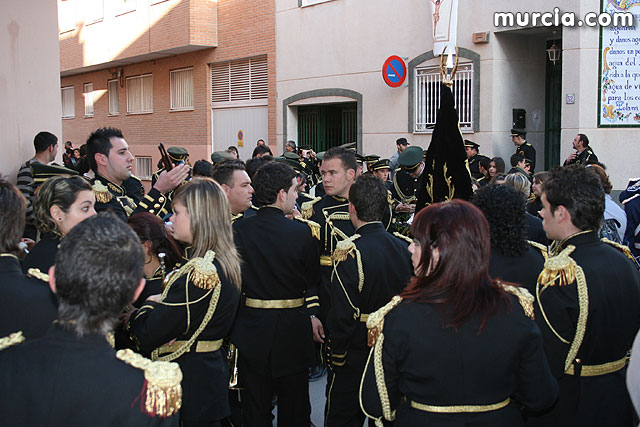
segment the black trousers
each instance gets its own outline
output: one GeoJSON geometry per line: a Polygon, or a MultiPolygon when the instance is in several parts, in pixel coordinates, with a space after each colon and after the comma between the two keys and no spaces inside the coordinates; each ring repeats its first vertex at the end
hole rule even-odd
{"type": "Polygon", "coordinates": [[[239,376],[241,376],[242,385],[247,388],[241,390],[241,399],[244,427],[272,427],[272,399],[275,394],[278,398],[277,415],[277,427],[293,427],[310,426],[311,405],[309,400],[308,369],[292,375],[274,378],[270,372],[259,372],[253,369],[242,356],[240,351],[238,362],[239,376]]]}
{"type": "MultiPolygon", "coordinates": [[[[325,427],[362,427],[366,417],[360,408],[359,399],[359,391],[360,383],[368,355],[368,350],[351,350],[347,356],[347,360],[345,366],[335,368],[329,371],[327,379],[325,413],[325,427]]],[[[373,426],[374,422],[369,419],[369,425],[373,426]]]]}

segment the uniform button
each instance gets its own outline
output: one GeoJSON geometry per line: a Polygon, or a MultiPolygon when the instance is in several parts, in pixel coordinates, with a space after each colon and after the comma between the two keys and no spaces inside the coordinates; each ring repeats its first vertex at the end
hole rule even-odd
{"type": "Polygon", "coordinates": [[[155,204],[154,207],[155,208],[157,209],[160,208],[160,204],[155,204]]]}
{"type": "Polygon", "coordinates": [[[159,202],[164,202],[165,200],[165,198],[161,196],[161,197],[158,198],[159,202]]]}
{"type": "Polygon", "coordinates": [[[149,212],[153,214],[155,213],[154,209],[150,209],[149,212]]]}

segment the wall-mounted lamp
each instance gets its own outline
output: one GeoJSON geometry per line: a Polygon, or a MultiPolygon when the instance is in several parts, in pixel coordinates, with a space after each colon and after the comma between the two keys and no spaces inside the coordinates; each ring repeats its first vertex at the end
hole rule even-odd
{"type": "Polygon", "coordinates": [[[555,65],[558,60],[559,62],[561,55],[561,49],[557,47],[557,46],[554,40],[552,44],[547,50],[546,48],[546,50],[549,60],[555,65]]]}

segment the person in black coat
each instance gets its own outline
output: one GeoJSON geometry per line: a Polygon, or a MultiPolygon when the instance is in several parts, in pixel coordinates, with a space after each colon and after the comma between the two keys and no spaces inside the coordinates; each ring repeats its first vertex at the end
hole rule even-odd
{"type": "Polygon", "coordinates": [[[331,282],[331,308],[327,318],[329,334],[327,347],[329,366],[325,420],[327,426],[363,425],[365,417],[358,404],[358,390],[362,373],[368,357],[366,320],[370,314],[380,308],[405,287],[411,276],[412,268],[408,247],[409,239],[403,236],[386,232],[381,221],[387,204],[387,191],[382,181],[376,177],[363,175],[351,186],[349,193],[349,210],[351,221],[356,229],[352,237],[339,243],[333,255],[336,266],[331,282]]]}
{"type": "Polygon", "coordinates": [[[18,246],[25,226],[26,201],[15,186],[0,178],[0,205],[4,207],[0,212],[0,338],[20,330],[26,338],[35,338],[43,335],[57,316],[57,301],[47,286],[43,286],[42,282],[25,277],[21,270],[18,257],[21,251],[18,246]]]}
{"type": "Polygon", "coordinates": [[[491,185],[479,189],[474,195],[472,202],[482,211],[490,226],[491,244],[491,255],[489,267],[490,277],[506,282],[516,283],[526,288],[533,296],[538,276],[542,270],[547,253],[546,247],[527,240],[525,216],[526,217],[524,196],[515,189],[505,185],[491,185]]]}
{"type": "MultiPolygon", "coordinates": [[[[546,246],[550,243],[542,226],[542,221],[538,218],[528,213],[525,214],[525,221],[527,237],[528,240],[546,246]]],[[[504,181],[504,185],[514,188],[523,194],[524,198],[529,200],[531,184],[527,177],[519,172],[507,175],[504,181]]]]}
{"type": "Polygon", "coordinates": [[[238,349],[238,366],[244,427],[271,425],[272,398],[274,394],[278,396],[278,426],[309,426],[311,409],[309,400],[308,369],[313,363],[313,339],[310,315],[305,306],[305,299],[308,289],[316,286],[320,275],[319,252],[317,241],[319,226],[313,223],[289,219],[285,216],[293,212],[298,195],[296,175],[293,169],[285,163],[273,162],[262,166],[254,176],[255,199],[261,206],[256,215],[234,223],[235,242],[243,262],[242,268],[243,284],[242,300],[230,340],[238,349]]]}
{"type": "Polygon", "coordinates": [[[95,198],[90,185],[85,179],[77,176],[67,176],[63,175],[50,178],[39,187],[33,204],[36,227],[41,238],[22,262],[22,270],[26,273],[32,268],[36,269],[41,273],[47,274],[50,267],[54,265],[56,253],[61,240],[75,225],[89,217],[95,215],[95,198]]]}
{"type": "Polygon", "coordinates": [[[180,412],[181,426],[217,426],[230,412],[228,397],[229,370],[221,348],[223,339],[229,335],[237,309],[241,282],[240,261],[233,241],[230,206],[222,188],[210,178],[196,178],[178,189],[174,194],[172,223],[174,238],[189,245],[186,264],[168,275],[162,294],[149,296],[140,309],[132,312],[129,319],[129,330],[140,351],[151,356],[152,360],[177,361],[183,372],[183,405],[180,412]]]}
{"type": "Polygon", "coordinates": [[[549,412],[530,420],[531,426],[634,426],[634,412],[625,384],[627,354],[640,327],[640,279],[626,247],[601,241],[598,234],[605,206],[605,199],[599,175],[579,164],[551,170],[552,175],[543,188],[541,213],[545,230],[549,238],[556,241],[537,285],[536,318],[544,337],[544,347],[552,372],[559,381],[561,393],[559,401],[549,412]]]}
{"type": "Polygon", "coordinates": [[[522,426],[524,422],[520,409],[543,410],[553,405],[558,396],[558,384],[552,375],[544,354],[540,330],[533,319],[533,299],[526,289],[491,279],[488,273],[489,259],[489,226],[479,209],[464,201],[455,199],[449,202],[433,204],[420,211],[412,225],[413,243],[409,246],[415,277],[400,295],[369,316],[367,321],[369,344],[373,346],[366,366],[361,388],[361,405],[366,414],[378,420],[395,420],[395,426],[522,426]]]}
{"type": "Polygon", "coordinates": [[[137,237],[124,223],[109,213],[93,217],[76,226],[62,242],[50,280],[51,289],[56,293],[60,302],[58,318],[43,337],[18,344],[24,338],[18,333],[2,340],[2,347],[10,347],[0,351],[0,409],[5,425],[56,426],[178,426],[177,413],[181,405],[180,368],[174,363],[154,363],[129,350],[116,352],[111,346],[109,340],[110,333],[125,305],[134,299],[143,288],[143,254],[137,237]]]}

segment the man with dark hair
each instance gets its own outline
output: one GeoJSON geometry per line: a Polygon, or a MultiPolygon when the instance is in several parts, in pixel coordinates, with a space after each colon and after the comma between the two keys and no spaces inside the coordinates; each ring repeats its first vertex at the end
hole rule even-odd
{"type": "Polygon", "coordinates": [[[258,158],[267,155],[272,156],[272,153],[269,147],[263,144],[264,145],[257,145],[254,149],[252,154],[252,158],[258,158]]]}
{"type": "Polygon", "coordinates": [[[0,210],[0,337],[21,330],[26,338],[36,338],[42,336],[50,326],[57,315],[56,301],[49,289],[42,285],[42,282],[37,282],[23,275],[18,257],[20,253],[19,243],[23,233],[25,221],[26,202],[15,186],[0,178],[0,205],[4,208],[0,210]]]}
{"type": "Polygon", "coordinates": [[[65,142],[65,150],[63,154],[63,162],[64,166],[70,169],[73,169],[74,167],[72,160],[73,156],[73,149],[72,142],[68,140],[68,141],[65,142]]]}
{"type": "Polygon", "coordinates": [[[398,160],[399,155],[410,145],[406,138],[397,138],[396,143],[397,151],[391,156],[390,161],[390,171],[391,177],[392,179],[398,167],[399,167],[398,160]]]}
{"type": "Polygon", "coordinates": [[[255,174],[255,199],[262,206],[254,216],[234,223],[235,239],[239,254],[243,260],[242,277],[244,301],[239,309],[231,340],[238,349],[238,368],[242,376],[243,387],[241,391],[244,426],[271,425],[271,402],[274,394],[278,395],[278,424],[288,426],[310,425],[310,407],[308,389],[308,370],[313,358],[313,345],[311,324],[305,302],[307,290],[315,286],[319,276],[319,250],[316,239],[319,234],[319,226],[309,221],[293,221],[285,217],[293,212],[298,193],[295,172],[290,166],[280,162],[271,162],[261,167],[255,174]]]}
{"type": "MultiPolygon", "coordinates": [[[[152,362],[128,350],[116,352],[109,344],[108,337],[125,306],[137,298],[145,284],[143,276],[144,254],[139,240],[130,228],[111,214],[103,213],[86,220],[72,229],[62,242],[56,256],[56,265],[50,269],[49,280],[51,290],[57,294],[60,305],[58,319],[42,338],[0,351],[0,408],[6,425],[135,425],[178,426],[177,412],[181,404],[180,391],[181,372],[176,363],[152,362]]],[[[13,335],[6,340],[13,345],[20,341],[20,335],[13,335]]]]}
{"type": "Polygon", "coordinates": [[[577,134],[574,138],[572,142],[572,146],[575,151],[568,156],[564,163],[565,166],[571,164],[580,164],[585,165],[589,164],[598,163],[598,158],[593,151],[589,145],[589,141],[588,137],[584,134],[577,134]]]}
{"type": "Polygon", "coordinates": [[[199,160],[194,163],[192,171],[192,177],[212,177],[212,164],[205,160],[199,160]]]}
{"type": "Polygon", "coordinates": [[[526,141],[526,131],[522,129],[511,129],[511,133],[512,141],[516,148],[515,154],[519,154],[523,156],[523,158],[531,160],[531,168],[530,172],[532,175],[535,171],[536,153],[535,148],[531,144],[526,141]]]}
{"type": "Polygon", "coordinates": [[[250,178],[253,178],[257,170],[263,165],[270,162],[273,162],[274,160],[273,156],[267,154],[263,156],[257,157],[250,159],[246,162],[245,169],[250,178]]]}
{"type": "Polygon", "coordinates": [[[349,218],[355,228],[355,234],[349,238],[340,242],[333,253],[335,272],[331,279],[331,305],[327,321],[329,335],[326,348],[329,369],[327,392],[327,403],[325,407],[325,425],[343,425],[362,426],[366,416],[360,409],[358,395],[360,381],[368,356],[366,321],[369,315],[384,305],[404,288],[411,276],[413,270],[408,249],[409,239],[396,233],[396,237],[386,231],[381,221],[388,207],[387,190],[379,179],[371,175],[362,175],[349,189],[349,218]]]}
{"type": "Polygon", "coordinates": [[[35,239],[35,230],[32,204],[35,192],[34,179],[34,175],[31,169],[31,164],[36,163],[49,164],[54,160],[57,154],[58,146],[58,138],[50,132],[43,131],[38,133],[34,139],[35,156],[22,164],[18,171],[16,185],[18,189],[26,199],[26,216],[27,236],[35,239]]]}
{"type": "Polygon", "coordinates": [[[491,159],[483,155],[479,154],[479,149],[480,145],[472,141],[464,139],[464,145],[468,161],[469,167],[470,172],[472,177],[478,180],[483,178],[484,176],[479,169],[480,161],[486,159],[487,164],[491,159]]]}
{"type": "Polygon", "coordinates": [[[214,169],[212,177],[223,189],[228,197],[234,221],[244,217],[253,216],[258,209],[252,206],[252,196],[254,192],[252,185],[252,181],[245,170],[245,166],[243,162],[238,160],[228,160],[221,163],[214,169]]]}
{"type": "Polygon", "coordinates": [[[640,326],[640,279],[633,263],[626,255],[626,248],[608,241],[600,241],[598,234],[605,206],[604,190],[596,173],[580,165],[553,169],[550,179],[544,184],[541,200],[544,208],[540,211],[546,235],[557,243],[539,278],[536,290],[538,295],[536,320],[543,334],[545,352],[552,371],[558,380],[561,391],[560,399],[551,411],[532,420],[532,425],[633,426],[633,410],[625,384],[626,362],[635,336],[640,326]]]}
{"type": "Polygon", "coordinates": [[[296,144],[294,141],[290,140],[285,144],[285,152],[294,152],[294,154],[297,150],[296,144]]]}
{"type": "Polygon", "coordinates": [[[134,157],[130,151],[129,147],[120,130],[113,128],[100,128],[91,134],[87,141],[87,154],[91,167],[95,174],[92,184],[96,199],[95,210],[99,212],[110,210],[126,222],[127,217],[134,213],[147,211],[162,218],[169,212],[170,208],[166,195],[185,180],[189,172],[189,167],[184,164],[178,165],[168,172],[164,171],[159,175],[149,194],[145,195],[140,180],[132,175],[134,157]]]}

